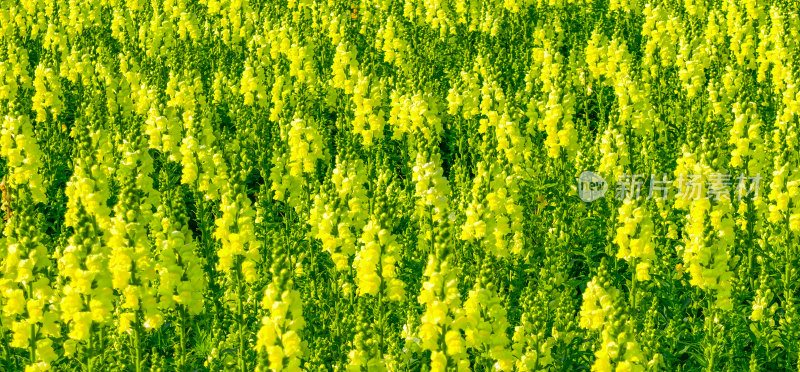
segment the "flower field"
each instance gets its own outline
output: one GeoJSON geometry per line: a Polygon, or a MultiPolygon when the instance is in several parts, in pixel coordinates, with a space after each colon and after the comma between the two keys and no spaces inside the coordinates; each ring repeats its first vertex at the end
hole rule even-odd
{"type": "Polygon", "coordinates": [[[789,0],[0,0],[0,371],[364,371],[799,371],[800,355],[800,2],[789,0]]]}

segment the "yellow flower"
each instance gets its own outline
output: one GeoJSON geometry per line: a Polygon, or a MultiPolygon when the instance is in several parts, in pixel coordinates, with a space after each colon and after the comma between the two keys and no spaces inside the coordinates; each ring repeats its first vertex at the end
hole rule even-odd
{"type": "Polygon", "coordinates": [[[297,356],[301,355],[301,348],[300,350],[301,342],[299,335],[294,331],[289,331],[283,335],[281,339],[284,349],[287,356],[297,356]]]}
{"type": "Polygon", "coordinates": [[[3,308],[4,313],[7,315],[11,315],[22,314],[25,310],[26,303],[24,295],[22,290],[18,289],[6,289],[4,294],[7,300],[3,308]]]}
{"type": "Polygon", "coordinates": [[[74,315],[71,323],[70,324],[70,328],[69,337],[74,340],[81,341],[85,341],[89,338],[92,321],[91,313],[87,312],[79,312],[74,315]]]}
{"type": "Polygon", "coordinates": [[[438,351],[434,351],[431,355],[431,361],[430,372],[444,372],[447,364],[447,358],[444,352],[438,351]]]}
{"type": "Polygon", "coordinates": [[[135,321],[135,313],[123,313],[119,315],[118,326],[118,332],[123,333],[132,331],[131,330],[132,325],[135,321]]]}
{"type": "Polygon", "coordinates": [[[72,357],[75,353],[76,352],[78,343],[74,340],[69,339],[71,340],[66,340],[63,344],[64,352],[64,356],[67,357],[72,357]]]}
{"type": "Polygon", "coordinates": [[[24,320],[13,322],[11,328],[13,335],[12,340],[10,346],[18,348],[27,348],[29,344],[29,340],[31,336],[31,328],[29,323],[24,320]]]}

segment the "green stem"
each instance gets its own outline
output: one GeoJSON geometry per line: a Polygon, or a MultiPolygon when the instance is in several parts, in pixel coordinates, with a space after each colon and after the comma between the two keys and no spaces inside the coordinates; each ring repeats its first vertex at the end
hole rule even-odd
{"type": "Polygon", "coordinates": [[[791,291],[790,285],[791,279],[791,272],[790,272],[792,260],[791,247],[791,233],[787,225],[785,231],[786,235],[786,239],[784,244],[785,248],[785,254],[784,279],[783,281],[784,285],[784,300],[787,301],[791,298],[791,291]]]}
{"type": "Polygon", "coordinates": [[[30,330],[31,334],[29,343],[30,363],[33,364],[36,362],[36,349],[35,324],[31,324],[30,326],[30,330]]]}
{"type": "Polygon", "coordinates": [[[385,285],[383,280],[382,275],[379,274],[381,278],[381,283],[378,295],[379,319],[379,353],[383,354],[384,348],[385,336],[384,338],[385,330],[384,324],[385,322],[385,308],[383,298],[383,293],[385,285]]]}
{"type": "MultiPolygon", "coordinates": [[[[3,356],[2,360],[5,362],[9,361],[8,345],[9,343],[7,339],[6,338],[6,330],[4,327],[0,327],[0,349],[2,349],[2,356],[3,356]]],[[[0,303],[1,306],[3,304],[1,303],[0,303]]]]}
{"type": "Polygon", "coordinates": [[[186,361],[185,338],[185,328],[186,324],[185,315],[185,311],[182,306],[178,309],[179,315],[179,322],[178,326],[179,336],[179,370],[184,371],[186,368],[186,361]]]}
{"type": "Polygon", "coordinates": [[[631,307],[635,312],[636,304],[636,282],[637,284],[636,277],[636,258],[632,258],[631,263],[632,267],[631,280],[631,288],[630,295],[631,307]]]}
{"type": "MultiPolygon", "coordinates": [[[[30,364],[34,364],[36,361],[36,326],[34,322],[30,326],[29,350],[30,356],[30,364]]],[[[28,298],[33,298],[33,290],[32,286],[28,286],[27,290],[28,294],[28,298]]]]}
{"type": "Polygon", "coordinates": [[[88,341],[88,345],[86,355],[86,367],[88,372],[92,372],[93,370],[93,364],[92,366],[93,358],[94,347],[93,342],[92,333],[90,333],[88,341]]]}
{"type": "Polygon", "coordinates": [[[238,339],[239,343],[238,353],[239,365],[240,372],[246,372],[246,364],[244,356],[245,339],[244,334],[244,312],[242,298],[243,294],[243,290],[241,280],[241,276],[238,271],[236,275],[237,281],[237,313],[238,331],[239,335],[238,339]]]}
{"type": "Polygon", "coordinates": [[[139,323],[140,319],[138,311],[137,310],[136,317],[136,321],[133,327],[133,341],[134,345],[133,349],[134,355],[134,367],[136,372],[142,372],[141,361],[141,356],[139,327],[139,323]]]}

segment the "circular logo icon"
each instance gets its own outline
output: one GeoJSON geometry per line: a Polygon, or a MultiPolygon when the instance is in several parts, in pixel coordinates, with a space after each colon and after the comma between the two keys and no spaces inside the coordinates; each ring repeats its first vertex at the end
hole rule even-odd
{"type": "Polygon", "coordinates": [[[591,202],[603,197],[608,188],[607,182],[600,176],[590,171],[583,171],[577,179],[578,183],[578,194],[581,200],[585,202],[591,202]]]}

